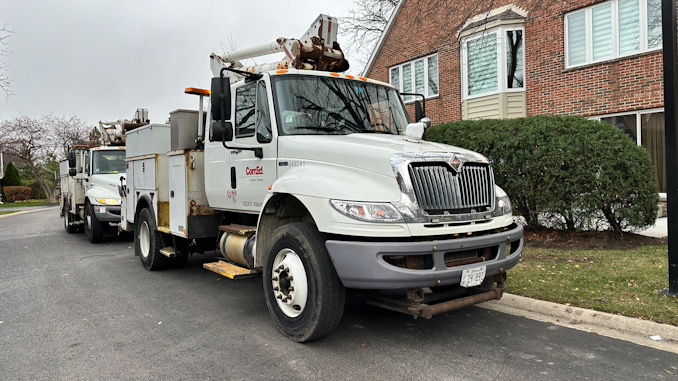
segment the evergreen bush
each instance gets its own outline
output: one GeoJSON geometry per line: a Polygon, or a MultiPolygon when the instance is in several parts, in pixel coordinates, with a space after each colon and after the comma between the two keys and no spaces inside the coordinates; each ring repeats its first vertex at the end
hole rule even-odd
{"type": "Polygon", "coordinates": [[[21,186],[23,185],[18,171],[11,161],[7,165],[4,175],[3,182],[3,186],[21,186]]]}
{"type": "Polygon", "coordinates": [[[649,153],[614,126],[574,116],[545,116],[541,115],[524,118],[495,120],[461,121],[434,126],[426,133],[429,140],[455,145],[482,153],[493,162],[496,183],[509,194],[516,212],[524,217],[529,226],[574,230],[586,230],[598,228],[607,228],[623,231],[640,229],[653,224],[656,217],[658,190],[649,153]]]}

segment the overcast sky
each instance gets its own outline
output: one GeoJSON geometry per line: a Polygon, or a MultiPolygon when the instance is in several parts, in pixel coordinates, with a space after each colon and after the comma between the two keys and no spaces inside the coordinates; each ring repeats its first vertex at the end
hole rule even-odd
{"type": "MultiPolygon", "coordinates": [[[[234,41],[242,48],[275,41],[279,37],[297,38],[301,36],[321,12],[338,18],[346,16],[352,7],[352,0],[338,0],[314,2],[291,0],[282,1],[264,0],[241,1],[181,0],[148,1],[144,0],[0,0],[0,24],[5,23],[15,33],[8,39],[11,55],[0,58],[10,65],[7,73],[12,82],[11,90],[14,94],[6,100],[0,91],[0,119],[5,120],[20,115],[35,117],[50,114],[82,117],[92,126],[100,120],[130,119],[138,107],[147,108],[152,122],[165,123],[170,111],[181,108],[197,109],[198,97],[182,94],[185,87],[209,88],[211,75],[209,59],[210,52],[223,53],[222,46],[234,41]]],[[[342,46],[346,44],[340,35],[338,40],[342,46]]]]}

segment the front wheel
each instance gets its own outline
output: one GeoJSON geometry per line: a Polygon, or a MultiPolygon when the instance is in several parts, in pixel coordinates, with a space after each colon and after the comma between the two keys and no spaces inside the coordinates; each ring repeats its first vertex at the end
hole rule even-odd
{"type": "Polygon", "coordinates": [[[94,208],[91,204],[87,204],[85,208],[85,233],[88,240],[92,243],[99,243],[103,241],[103,226],[98,220],[95,213],[94,208]]]}
{"type": "Polygon", "coordinates": [[[297,342],[307,342],[319,339],[327,335],[338,326],[343,313],[345,298],[345,290],[336,273],[326,249],[324,238],[314,225],[303,223],[291,223],[276,229],[271,238],[272,246],[264,258],[263,283],[266,301],[270,313],[282,334],[297,342]]]}

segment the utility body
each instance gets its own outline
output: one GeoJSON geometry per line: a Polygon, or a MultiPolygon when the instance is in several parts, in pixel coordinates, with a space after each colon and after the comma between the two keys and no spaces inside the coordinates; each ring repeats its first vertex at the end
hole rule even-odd
{"type": "Polygon", "coordinates": [[[125,160],[125,133],[137,127],[148,124],[147,118],[148,114],[147,109],[138,109],[132,121],[126,120],[120,120],[108,122],[99,122],[99,129],[104,145],[91,148],[87,145],[75,145],[68,150],[67,159],[60,161],[61,195],[60,199],[61,213],[65,229],[69,234],[83,229],[89,241],[93,243],[103,242],[104,232],[110,228],[117,228],[120,221],[121,197],[118,189],[124,180],[126,167],[125,160]]]}
{"type": "Polygon", "coordinates": [[[483,155],[461,148],[421,140],[430,121],[418,115],[412,124],[397,89],[386,83],[339,73],[349,67],[336,41],[336,20],[322,14],[301,40],[278,39],[276,43],[225,55],[211,54],[213,77],[211,91],[189,88],[186,92],[200,96],[199,111],[178,110],[170,114],[170,124],[151,124],[127,133],[127,180],[123,188],[121,229],[134,232],[135,252],[147,270],[157,270],[173,262],[183,264],[190,253],[214,252],[217,261],[203,266],[231,278],[261,273],[267,306],[280,331],[292,340],[304,342],[324,337],[336,327],[343,312],[346,288],[364,291],[370,303],[423,318],[502,296],[506,271],[520,260],[523,242],[522,226],[514,222],[507,194],[495,184],[491,165],[483,155]],[[279,49],[288,56],[283,62],[244,69],[238,60],[279,49]],[[205,114],[202,99],[209,97],[205,114]]]}

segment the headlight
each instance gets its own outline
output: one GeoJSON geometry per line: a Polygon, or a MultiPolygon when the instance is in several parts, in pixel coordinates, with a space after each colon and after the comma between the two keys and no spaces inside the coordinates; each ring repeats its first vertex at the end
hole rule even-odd
{"type": "Polygon", "coordinates": [[[508,214],[512,213],[512,208],[510,200],[508,196],[497,197],[497,204],[496,202],[498,212],[502,215],[508,214]]]}
{"type": "Polygon", "coordinates": [[[119,203],[116,199],[110,198],[97,198],[94,200],[100,204],[107,205],[119,205],[119,203]]]}
{"type": "Polygon", "coordinates": [[[392,204],[386,203],[363,203],[335,200],[331,200],[331,203],[334,208],[343,214],[349,217],[360,220],[372,222],[403,222],[403,219],[400,213],[392,204]]]}

